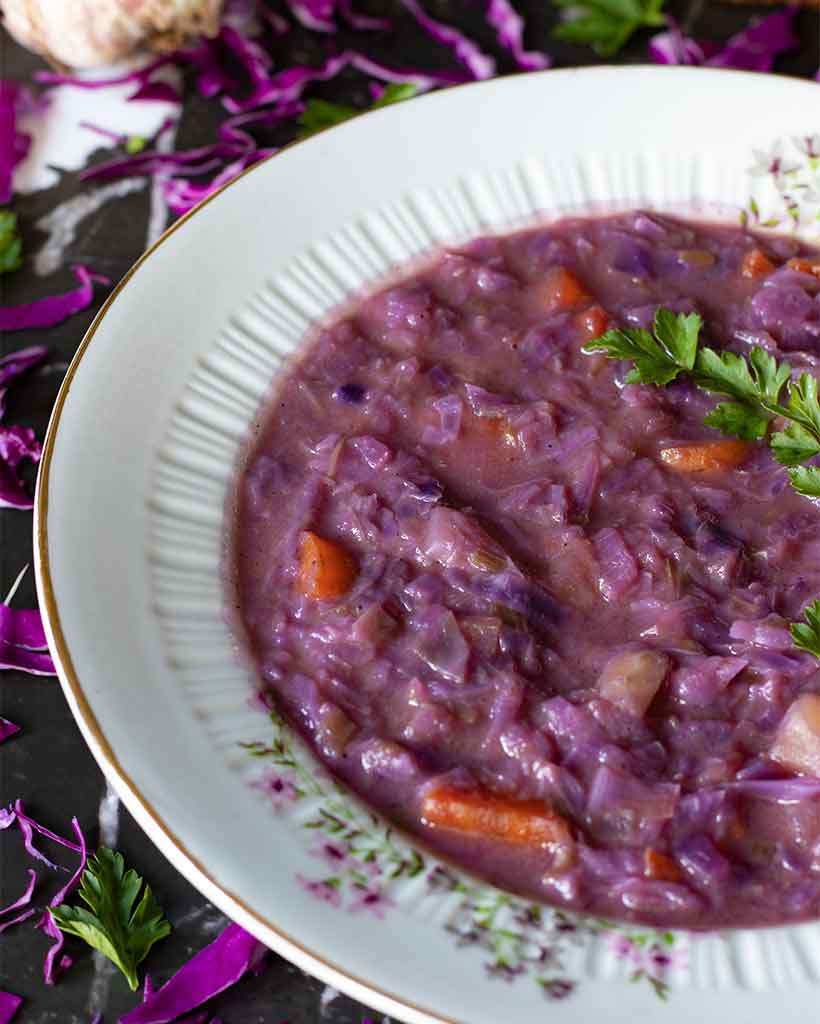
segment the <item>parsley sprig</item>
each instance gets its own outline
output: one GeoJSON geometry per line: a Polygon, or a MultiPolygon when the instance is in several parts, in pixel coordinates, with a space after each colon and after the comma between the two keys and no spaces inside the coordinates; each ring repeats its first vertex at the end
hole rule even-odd
{"type": "Polygon", "coordinates": [[[123,972],[133,992],[138,988],[137,967],[155,943],[169,934],[171,927],[147,884],[143,887],[143,879],[132,869],[125,871],[122,855],[102,846],[89,860],[80,882],[79,895],[89,909],[63,905],[50,909],[53,920],[63,932],[77,936],[109,959],[123,972]],[[142,897],[137,901],[141,889],[142,897]]]}
{"type": "Polygon", "coordinates": [[[812,654],[820,659],[820,600],[816,600],[804,609],[805,622],[792,623],[790,627],[791,633],[795,646],[812,654]]]}
{"type": "Polygon", "coordinates": [[[799,493],[811,497],[820,497],[820,467],[805,464],[820,453],[820,404],[817,379],[806,372],[793,380],[791,366],[786,362],[779,363],[764,348],[754,347],[747,357],[726,351],[719,352],[698,345],[703,320],[696,314],[677,314],[660,307],[656,312],[652,332],[641,329],[613,329],[584,346],[585,353],[602,352],[612,358],[630,360],[635,364],[627,377],[627,382],[665,386],[684,374],[689,375],[697,386],[711,393],[728,397],[730,401],[720,402],[705,418],[705,424],[726,434],[748,440],[767,438],[775,459],[787,467],[793,488],[799,493]],[[779,418],[788,422],[784,429],[771,432],[772,422],[779,418]]]}
{"type": "MultiPolygon", "coordinates": [[[[301,140],[328,128],[354,118],[364,112],[356,107],[335,103],[321,99],[314,98],[308,100],[298,120],[301,129],[297,138],[301,140]]],[[[407,83],[392,83],[385,88],[380,98],[373,103],[369,109],[375,110],[415,96],[417,89],[415,85],[407,83]]]]}
{"type": "Polygon", "coordinates": [[[0,209],[0,274],[10,272],[20,268],[22,261],[22,242],[17,227],[17,215],[6,209],[0,209]]]}
{"type": "MultiPolygon", "coordinates": [[[[676,314],[661,307],[656,312],[651,333],[643,329],[613,329],[583,346],[584,353],[602,352],[611,358],[632,361],[634,365],[627,375],[626,382],[664,387],[686,373],[700,389],[730,398],[706,414],[705,424],[727,434],[750,441],[767,437],[775,459],[787,467],[793,488],[802,495],[820,498],[820,467],[803,464],[820,454],[820,404],[817,378],[805,373],[793,380],[791,366],[786,362],[779,363],[761,347],[754,347],[747,357],[698,345],[703,320],[696,314],[676,314]],[[773,421],[778,418],[789,422],[782,430],[770,432],[773,421]]],[[[804,608],[804,621],[789,625],[795,646],[820,658],[820,599],[804,608]]]]}
{"type": "Polygon", "coordinates": [[[590,45],[602,58],[611,56],[622,48],[636,30],[646,27],[661,27],[664,23],[663,8],[665,0],[555,0],[556,5],[568,9],[568,18],[560,23],[554,31],[555,37],[567,42],[590,45]]]}

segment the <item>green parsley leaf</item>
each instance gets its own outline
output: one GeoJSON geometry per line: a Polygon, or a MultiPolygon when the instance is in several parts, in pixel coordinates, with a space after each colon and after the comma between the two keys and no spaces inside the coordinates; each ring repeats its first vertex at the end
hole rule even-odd
{"type": "Polygon", "coordinates": [[[9,210],[0,209],[0,274],[18,270],[22,262],[22,241],[17,230],[17,216],[9,210]]]}
{"type": "Polygon", "coordinates": [[[372,109],[378,109],[406,99],[413,98],[417,92],[417,86],[411,83],[390,83],[385,88],[380,98],[373,104],[372,109]]]}
{"type": "Polygon", "coordinates": [[[803,495],[809,497],[820,498],[820,468],[813,466],[799,466],[790,468],[788,471],[792,486],[794,490],[803,495]]]}
{"type": "MultiPolygon", "coordinates": [[[[301,130],[297,136],[298,140],[304,139],[325,129],[351,119],[363,112],[359,109],[348,105],[334,103],[320,99],[309,99],[298,119],[301,130]]],[[[392,83],[385,88],[380,98],[372,104],[371,109],[379,109],[397,102],[416,96],[417,86],[410,84],[392,83]]]]}
{"type": "Polygon", "coordinates": [[[612,358],[633,360],[635,368],[628,373],[627,383],[643,383],[663,386],[675,379],[684,368],[677,365],[673,357],[663,349],[647,330],[639,329],[611,329],[599,338],[592,341],[583,346],[583,351],[587,353],[602,351],[612,358]]]}
{"type": "Polygon", "coordinates": [[[726,402],[719,404],[705,416],[704,423],[708,426],[718,430],[725,434],[747,440],[754,440],[764,437],[768,429],[770,418],[766,415],[761,414],[752,406],[742,402],[726,402]]]}
{"type": "Polygon", "coordinates": [[[122,855],[102,846],[89,860],[80,882],[79,895],[90,909],[63,905],[50,909],[51,916],[62,931],[77,936],[109,959],[123,972],[133,992],[138,988],[137,966],[145,958],[153,944],[170,934],[171,927],[147,884],[143,887],[143,880],[133,869],[125,870],[122,855]],[[142,888],[142,897],[134,907],[142,888]]]}
{"type": "Polygon", "coordinates": [[[698,334],[702,321],[698,315],[676,315],[667,310],[659,309],[653,325],[654,336],[644,329],[613,329],[583,346],[583,351],[587,353],[602,351],[612,358],[634,360],[635,367],[627,377],[627,383],[640,383],[664,386],[672,381],[683,372],[692,370],[695,361],[698,334]]]}
{"type": "Polygon", "coordinates": [[[791,366],[786,361],[780,364],[763,348],[756,346],[751,351],[749,360],[756,383],[762,395],[774,404],[779,403],[781,392],[784,386],[791,378],[791,366]]]}
{"type": "Polygon", "coordinates": [[[816,600],[804,609],[805,622],[792,623],[790,629],[795,646],[820,658],[820,600],[816,600]]]}
{"type": "Polygon", "coordinates": [[[725,351],[719,353],[710,348],[704,348],[699,351],[695,367],[695,379],[698,386],[713,393],[723,394],[744,401],[756,401],[758,391],[748,363],[744,357],[725,351]]]}
{"type": "Polygon", "coordinates": [[[801,424],[793,423],[784,430],[773,434],[770,443],[774,455],[777,461],[783,465],[790,466],[796,466],[807,461],[820,453],[820,440],[801,424]]]}
{"type": "Polygon", "coordinates": [[[360,112],[357,108],[314,98],[307,101],[305,108],[298,118],[298,122],[301,128],[298,138],[303,139],[332,126],[342,123],[356,116],[360,112]]]}
{"type": "Polygon", "coordinates": [[[788,416],[804,425],[811,433],[820,437],[820,402],[818,402],[818,379],[804,371],[797,382],[792,382],[789,391],[789,400],[787,406],[788,416]]]}
{"type": "Polygon", "coordinates": [[[699,334],[702,327],[702,319],[698,314],[676,315],[667,309],[660,307],[656,312],[653,325],[654,335],[679,366],[688,370],[693,369],[697,352],[699,334]]]}
{"type": "Polygon", "coordinates": [[[590,45],[600,56],[609,57],[620,50],[636,30],[645,27],[658,27],[664,24],[662,12],[664,0],[556,0],[557,6],[568,8],[568,18],[559,24],[553,33],[556,38],[572,43],[590,45]]]}
{"type": "Polygon", "coordinates": [[[710,349],[702,350],[696,372],[700,369],[704,376],[695,382],[705,389],[717,393],[728,394],[752,402],[762,403],[774,415],[780,411],[775,408],[779,402],[782,389],[791,376],[791,365],[785,362],[780,364],[762,347],[753,347],[748,360],[730,352],[716,353],[710,349]]]}

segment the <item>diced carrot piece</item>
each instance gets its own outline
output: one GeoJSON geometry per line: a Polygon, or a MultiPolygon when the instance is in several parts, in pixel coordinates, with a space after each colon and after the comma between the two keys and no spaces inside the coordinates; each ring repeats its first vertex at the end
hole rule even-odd
{"type": "Polygon", "coordinates": [[[775,266],[769,258],[759,249],[753,249],[745,252],[741,265],[741,275],[745,278],[752,279],[764,276],[774,271],[775,266]]]}
{"type": "Polygon", "coordinates": [[[326,599],[338,597],[348,591],[356,578],[358,570],[354,558],[340,545],[309,531],[302,533],[299,552],[298,585],[304,595],[317,599],[326,599]]]}
{"type": "Polygon", "coordinates": [[[579,313],[576,318],[576,324],[584,340],[592,340],[601,336],[607,331],[610,322],[608,314],[601,306],[595,305],[579,313]]]}
{"type": "Polygon", "coordinates": [[[512,447],[518,447],[518,439],[508,419],[504,416],[474,417],[475,428],[496,441],[512,447]]]}
{"type": "Polygon", "coordinates": [[[589,301],[589,297],[583,286],[577,277],[565,268],[559,267],[551,271],[539,289],[543,311],[549,314],[572,308],[589,301]]]}
{"type": "Polygon", "coordinates": [[[662,461],[673,470],[690,473],[734,469],[743,463],[749,455],[752,445],[741,440],[728,439],[726,440],[684,444],[667,447],[661,450],[660,455],[662,461]]]}
{"type": "Polygon", "coordinates": [[[646,848],[644,852],[644,874],[649,878],[662,881],[679,882],[683,876],[681,870],[670,857],[652,848],[646,848]]]}
{"type": "Polygon", "coordinates": [[[793,258],[788,260],[786,266],[789,268],[805,274],[811,274],[820,278],[820,262],[811,260],[806,258],[793,258]]]}
{"type": "Polygon", "coordinates": [[[427,790],[422,801],[422,817],[427,824],[444,829],[516,844],[570,846],[572,839],[566,819],[548,804],[538,800],[514,800],[493,795],[481,790],[463,790],[448,785],[427,790]]]}

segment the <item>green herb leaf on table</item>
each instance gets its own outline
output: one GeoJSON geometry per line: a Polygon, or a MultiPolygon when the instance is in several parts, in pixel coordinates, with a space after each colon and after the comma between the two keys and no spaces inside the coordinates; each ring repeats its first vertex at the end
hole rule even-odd
{"type": "Polygon", "coordinates": [[[298,119],[300,127],[299,139],[304,139],[316,133],[357,116],[361,111],[353,107],[314,98],[308,101],[298,119]]]}
{"type": "Polygon", "coordinates": [[[130,155],[135,155],[143,151],[148,146],[148,139],[140,135],[129,135],[125,142],[125,151],[130,155]]]}
{"type": "Polygon", "coordinates": [[[665,23],[662,11],[665,0],[556,0],[556,5],[567,9],[568,17],[556,27],[553,34],[557,38],[567,42],[591,46],[600,56],[608,57],[618,52],[637,29],[648,27],[660,27],[665,23]]]}
{"type": "Polygon", "coordinates": [[[11,272],[20,268],[22,261],[22,241],[17,230],[17,215],[6,209],[0,209],[0,274],[11,272]]]}
{"type": "Polygon", "coordinates": [[[122,855],[102,846],[89,861],[80,883],[79,894],[89,909],[62,905],[50,910],[53,920],[62,931],[79,937],[114,963],[123,972],[133,992],[138,988],[137,967],[155,943],[170,934],[171,928],[149,887],[133,869],[125,870],[122,855]]]}
{"type": "MultiPolygon", "coordinates": [[[[314,98],[308,100],[303,111],[298,118],[300,129],[297,139],[301,140],[328,128],[358,116],[363,111],[355,107],[314,98]]],[[[415,96],[417,89],[415,85],[394,83],[387,86],[379,99],[375,101],[369,109],[378,109],[415,96]]]]}
{"type": "Polygon", "coordinates": [[[372,109],[378,109],[406,99],[413,98],[417,92],[417,87],[411,83],[390,83],[385,87],[380,98],[374,102],[372,109]]]}
{"type": "Polygon", "coordinates": [[[820,658],[820,600],[816,600],[804,609],[805,622],[792,623],[790,629],[795,646],[820,658]]]}

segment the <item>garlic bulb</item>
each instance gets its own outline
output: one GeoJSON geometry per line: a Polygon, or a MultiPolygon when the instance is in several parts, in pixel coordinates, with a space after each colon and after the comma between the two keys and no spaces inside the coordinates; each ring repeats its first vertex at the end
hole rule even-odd
{"type": "Polygon", "coordinates": [[[0,7],[7,30],[22,45],[42,55],[55,64],[76,68],[86,68],[115,62],[142,48],[171,49],[190,35],[211,35],[217,32],[223,0],[0,0],[0,7]]]}

